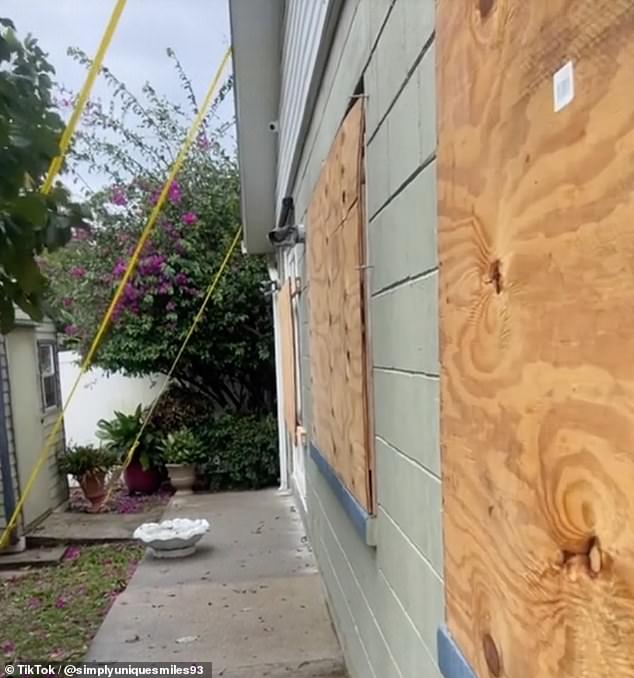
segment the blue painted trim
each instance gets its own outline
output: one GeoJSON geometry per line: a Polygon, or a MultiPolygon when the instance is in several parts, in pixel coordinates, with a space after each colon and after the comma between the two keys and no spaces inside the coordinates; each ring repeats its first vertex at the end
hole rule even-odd
{"type": "Polygon", "coordinates": [[[476,678],[475,674],[472,670],[448,631],[445,627],[440,627],[437,632],[437,643],[439,666],[442,675],[446,678],[476,678]]]}
{"type": "Polygon", "coordinates": [[[372,518],[343,484],[329,464],[316,447],[311,440],[310,445],[310,456],[322,474],[341,504],[344,510],[349,517],[355,529],[366,544],[367,542],[367,524],[372,518]]]}

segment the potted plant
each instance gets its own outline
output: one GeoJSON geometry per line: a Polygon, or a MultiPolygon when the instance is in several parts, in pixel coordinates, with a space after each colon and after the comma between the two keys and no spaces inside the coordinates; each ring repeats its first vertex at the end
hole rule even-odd
{"type": "Polygon", "coordinates": [[[188,428],[183,428],[175,432],[169,433],[160,444],[162,455],[169,477],[170,482],[176,491],[182,494],[191,493],[196,479],[196,464],[200,458],[202,451],[202,446],[200,441],[194,433],[188,428]]]}
{"type": "MultiPolygon", "coordinates": [[[[143,433],[136,448],[132,459],[124,470],[124,479],[130,493],[151,494],[158,490],[163,479],[161,464],[154,435],[148,427],[143,433]]],[[[102,419],[98,423],[97,437],[104,442],[107,448],[117,454],[122,464],[135,441],[144,419],[144,411],[140,404],[133,413],[127,414],[117,411],[111,420],[102,419]]]]}
{"type": "Polygon", "coordinates": [[[79,483],[83,493],[94,508],[98,508],[101,504],[106,495],[106,478],[108,471],[117,464],[117,456],[112,451],[102,448],[97,448],[91,445],[76,445],[68,448],[59,460],[59,467],[62,472],[73,476],[79,483]]]}

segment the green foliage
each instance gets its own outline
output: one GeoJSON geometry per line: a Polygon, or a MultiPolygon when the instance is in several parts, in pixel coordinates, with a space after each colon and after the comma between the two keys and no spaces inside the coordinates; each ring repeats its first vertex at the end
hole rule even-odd
{"type": "Polygon", "coordinates": [[[58,466],[62,473],[69,474],[78,479],[89,473],[106,472],[118,463],[118,456],[112,450],[101,448],[97,448],[91,445],[75,445],[67,448],[65,452],[58,461],[58,466]]]}
{"type": "Polygon", "coordinates": [[[213,490],[238,488],[254,489],[275,485],[279,479],[277,424],[273,415],[249,415],[227,414],[217,418],[202,422],[197,427],[207,455],[207,461],[201,466],[213,490]]]}
{"type": "Polygon", "coordinates": [[[171,432],[183,428],[197,428],[198,423],[207,420],[210,414],[209,402],[194,392],[181,386],[173,384],[164,391],[155,407],[153,416],[149,425],[157,438],[162,438],[171,432]]]}
{"type": "Polygon", "coordinates": [[[81,209],[70,202],[68,193],[59,182],[47,196],[41,195],[40,190],[50,162],[57,154],[59,140],[65,125],[56,111],[52,97],[52,76],[54,71],[34,38],[27,36],[23,43],[17,39],[13,22],[0,17],[0,147],[3,151],[0,166],[0,331],[6,334],[14,325],[14,303],[35,319],[42,318],[42,301],[46,280],[39,268],[37,257],[46,250],[53,251],[67,242],[71,236],[71,226],[82,226],[81,209]]]}
{"type": "MultiPolygon", "coordinates": [[[[97,424],[97,437],[104,442],[107,449],[115,453],[120,461],[124,461],[140,430],[146,413],[139,404],[134,412],[129,414],[115,411],[115,416],[110,420],[100,419],[97,424]]],[[[139,460],[144,470],[162,465],[158,453],[156,438],[148,426],[143,433],[134,454],[134,458],[139,460]]]]}
{"type": "Polygon", "coordinates": [[[202,460],[203,448],[201,441],[189,428],[183,428],[174,432],[168,434],[159,444],[159,448],[161,452],[164,463],[171,464],[194,464],[202,460]]]}
{"type": "MultiPolygon", "coordinates": [[[[197,107],[190,84],[176,59],[177,74],[193,107],[187,114],[159,94],[147,83],[139,100],[108,70],[103,74],[114,90],[108,106],[92,101],[87,125],[79,132],[71,160],[72,167],[87,164],[110,177],[112,184],[89,199],[98,227],[50,258],[51,274],[50,300],[70,344],[85,354],[101,317],[125,269],[126,263],[157,197],[171,161],[178,153],[197,107]]],[[[96,362],[107,370],[121,370],[131,375],[167,372],[239,225],[239,179],[235,154],[226,150],[227,122],[214,127],[217,110],[231,88],[231,80],[222,89],[176,181],[170,188],[169,197],[153,236],[143,252],[136,272],[125,288],[124,297],[115,311],[114,324],[97,353],[96,362]]],[[[260,292],[259,283],[268,277],[264,260],[235,253],[175,372],[175,380],[206,399],[208,408],[240,412],[271,412],[274,404],[274,363],[271,303],[260,292]]],[[[87,64],[86,56],[75,50],[76,59],[87,64]]]]}

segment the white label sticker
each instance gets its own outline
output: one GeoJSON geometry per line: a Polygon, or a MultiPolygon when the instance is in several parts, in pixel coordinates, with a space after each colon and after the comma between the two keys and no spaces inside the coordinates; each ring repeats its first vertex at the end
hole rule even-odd
{"type": "Polygon", "coordinates": [[[554,111],[558,112],[571,103],[574,98],[574,74],[572,61],[569,61],[553,75],[553,85],[554,111]]]}

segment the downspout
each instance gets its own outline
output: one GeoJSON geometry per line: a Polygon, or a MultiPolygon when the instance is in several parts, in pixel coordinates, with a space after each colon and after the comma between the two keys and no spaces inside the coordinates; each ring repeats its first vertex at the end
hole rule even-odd
{"type": "Polygon", "coordinates": [[[272,296],[274,327],[274,345],[277,403],[278,440],[280,478],[279,492],[288,492],[290,488],[288,473],[288,461],[287,438],[285,431],[284,418],[283,393],[282,366],[281,343],[279,324],[278,298],[279,294],[279,273],[275,264],[269,263],[268,268],[269,277],[272,283],[273,290],[272,296]]]}
{"type": "MultiPolygon", "coordinates": [[[[16,502],[13,484],[13,477],[7,425],[8,418],[7,405],[4,396],[4,389],[2,384],[3,364],[5,357],[6,348],[4,344],[4,338],[1,338],[2,344],[2,351],[0,351],[0,473],[2,477],[3,498],[5,521],[8,523],[16,508],[16,502]]],[[[18,542],[15,530],[12,530],[9,539],[9,544],[14,545],[18,542]]]]}

